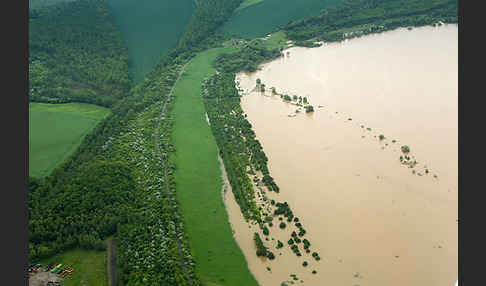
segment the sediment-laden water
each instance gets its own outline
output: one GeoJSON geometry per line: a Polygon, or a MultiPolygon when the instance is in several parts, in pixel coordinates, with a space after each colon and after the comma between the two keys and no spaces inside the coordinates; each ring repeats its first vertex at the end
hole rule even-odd
{"type": "Polygon", "coordinates": [[[227,194],[226,201],[236,239],[245,254],[251,270],[261,285],[277,285],[294,273],[308,285],[398,285],[453,285],[457,279],[458,241],[458,106],[457,25],[446,25],[441,27],[424,27],[411,30],[401,29],[310,49],[296,47],[285,51],[286,56],[263,65],[262,70],[252,74],[238,73],[237,81],[243,90],[242,105],[269,159],[269,170],[281,189],[280,194],[268,194],[269,198],[287,201],[308,231],[306,235],[323,260],[317,262],[305,256],[298,258],[288,248],[286,235],[278,239],[279,229],[271,228],[271,236],[284,242],[283,252],[276,250],[276,261],[263,261],[256,257],[252,239],[253,230],[244,221],[236,205],[227,194]],[[271,95],[269,87],[275,87],[278,93],[307,97],[315,110],[314,114],[296,113],[297,105],[283,102],[279,95],[271,95]],[[408,154],[417,163],[413,169],[400,163],[401,145],[408,145],[412,151],[408,154]],[[267,93],[252,92],[259,77],[268,89],[267,93]],[[304,260],[310,263],[306,268],[301,265],[304,260]],[[310,273],[313,268],[319,272],[314,275],[310,273]]]}

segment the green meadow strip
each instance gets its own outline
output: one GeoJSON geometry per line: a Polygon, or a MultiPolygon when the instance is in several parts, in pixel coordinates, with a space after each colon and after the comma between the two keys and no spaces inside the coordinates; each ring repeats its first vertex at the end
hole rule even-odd
{"type": "Polygon", "coordinates": [[[180,204],[180,209],[184,217],[185,225],[193,255],[197,263],[196,268],[202,281],[216,285],[241,286],[258,285],[248,268],[246,260],[234,239],[222,196],[222,181],[220,167],[217,157],[218,153],[216,143],[206,119],[205,109],[201,95],[201,84],[204,78],[216,73],[211,64],[218,54],[235,50],[231,48],[212,50],[203,53],[194,58],[182,76],[175,89],[175,96],[176,100],[173,112],[175,123],[173,134],[174,145],[177,146],[175,154],[171,159],[175,161],[176,169],[175,173],[176,179],[177,198],[180,204]]]}

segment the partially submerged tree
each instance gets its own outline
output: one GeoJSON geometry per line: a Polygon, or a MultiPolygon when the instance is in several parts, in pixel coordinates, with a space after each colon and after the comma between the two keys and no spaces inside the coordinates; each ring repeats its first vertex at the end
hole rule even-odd
{"type": "Polygon", "coordinates": [[[314,112],[314,110],[313,106],[309,105],[305,107],[306,111],[306,113],[314,112]]]}
{"type": "Polygon", "coordinates": [[[404,153],[409,153],[410,151],[410,150],[409,146],[405,145],[404,145],[402,146],[401,147],[401,151],[404,153]]]}

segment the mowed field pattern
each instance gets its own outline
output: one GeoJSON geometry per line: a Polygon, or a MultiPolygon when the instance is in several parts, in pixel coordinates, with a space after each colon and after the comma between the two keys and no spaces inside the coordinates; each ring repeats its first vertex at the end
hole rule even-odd
{"type": "Polygon", "coordinates": [[[77,148],[86,134],[90,132],[96,125],[100,121],[110,113],[109,109],[95,105],[79,103],[57,104],[29,103],[29,176],[42,177],[47,175],[77,148]]]}
{"type": "Polygon", "coordinates": [[[165,52],[174,47],[183,33],[194,11],[194,0],[145,0],[141,1],[133,0],[108,0],[109,7],[129,51],[129,59],[130,71],[136,83],[140,82],[152,69],[165,52]]]}
{"type": "Polygon", "coordinates": [[[276,30],[280,26],[287,24],[288,22],[308,17],[331,5],[338,4],[341,0],[265,0],[261,1],[244,1],[240,7],[243,9],[237,9],[231,18],[223,25],[223,30],[233,35],[247,38],[256,37],[260,37],[276,30]],[[253,5],[247,5],[253,3],[253,5]]]}
{"type": "Polygon", "coordinates": [[[175,159],[177,168],[175,173],[177,190],[177,197],[183,214],[190,245],[197,263],[197,271],[205,285],[234,286],[249,286],[258,285],[248,268],[246,260],[241,250],[233,238],[232,230],[229,222],[222,195],[222,176],[218,159],[217,145],[205,116],[205,108],[201,94],[201,83],[204,78],[216,72],[210,64],[219,53],[230,51],[235,48],[229,48],[206,51],[195,58],[187,67],[176,86],[175,91],[176,100],[173,112],[175,123],[173,134],[174,144],[177,148],[175,155],[171,160],[175,159]]]}

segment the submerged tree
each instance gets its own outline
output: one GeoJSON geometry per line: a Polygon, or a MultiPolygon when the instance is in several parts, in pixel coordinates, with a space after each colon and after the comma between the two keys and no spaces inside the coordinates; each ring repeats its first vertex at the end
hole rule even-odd
{"type": "Polygon", "coordinates": [[[401,151],[404,153],[409,153],[410,151],[410,150],[409,146],[405,145],[404,145],[402,146],[401,147],[401,151]]]}
{"type": "Polygon", "coordinates": [[[314,112],[314,110],[313,106],[309,105],[305,107],[306,111],[306,113],[314,112]]]}

